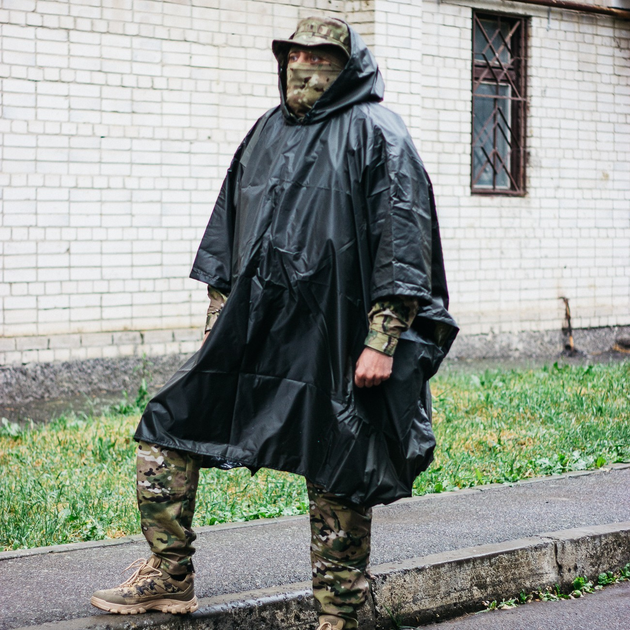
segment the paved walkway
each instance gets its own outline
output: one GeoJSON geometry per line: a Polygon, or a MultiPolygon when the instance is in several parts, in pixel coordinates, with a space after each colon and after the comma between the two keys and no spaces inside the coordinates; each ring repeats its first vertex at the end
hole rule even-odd
{"type": "Polygon", "coordinates": [[[617,585],[608,586],[603,590],[578,599],[555,602],[536,602],[505,611],[483,612],[436,625],[424,626],[423,630],[498,630],[627,630],[630,626],[630,582],[624,582],[617,585]]]}
{"type": "MultiPolygon", "coordinates": [[[[372,564],[379,564],[469,547],[512,540],[565,529],[630,521],[630,465],[591,473],[582,473],[499,486],[491,486],[406,500],[375,510],[372,564]]],[[[113,544],[91,543],[46,549],[47,553],[36,551],[0,553],[0,630],[91,616],[98,612],[89,605],[89,597],[94,590],[122,582],[120,572],[135,559],[148,555],[144,539],[133,537],[113,544]]],[[[250,523],[200,528],[195,560],[197,573],[196,587],[198,596],[207,597],[286,585],[307,580],[310,575],[308,548],[309,533],[307,517],[292,517],[250,523]]]]}

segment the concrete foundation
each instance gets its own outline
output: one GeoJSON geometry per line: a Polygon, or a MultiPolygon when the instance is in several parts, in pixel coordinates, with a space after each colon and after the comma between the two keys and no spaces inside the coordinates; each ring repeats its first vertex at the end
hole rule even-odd
{"type": "MultiPolygon", "coordinates": [[[[163,356],[107,358],[19,365],[0,366],[0,415],[14,421],[27,419],[43,420],[70,409],[92,409],[120,399],[124,391],[133,400],[143,379],[147,382],[149,392],[155,392],[185,361],[190,354],[177,353],[163,356]]],[[[565,350],[566,335],[560,331],[528,332],[509,334],[462,335],[456,340],[445,364],[453,367],[462,366],[528,365],[558,360],[593,361],[630,356],[626,340],[630,338],[630,326],[581,329],[573,330],[575,353],[571,357],[565,350]]]]}
{"type": "MultiPolygon", "coordinates": [[[[498,334],[460,335],[456,340],[448,357],[450,361],[457,360],[494,359],[500,360],[513,359],[550,359],[562,356],[568,344],[568,334],[560,330],[498,334]]],[[[625,340],[630,338],[630,326],[573,329],[574,348],[577,355],[594,357],[610,352],[617,345],[622,351],[625,346],[625,340]]]]}

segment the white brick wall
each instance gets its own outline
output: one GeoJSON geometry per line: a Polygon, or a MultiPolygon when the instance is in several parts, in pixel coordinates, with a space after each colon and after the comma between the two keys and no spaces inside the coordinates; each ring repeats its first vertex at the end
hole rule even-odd
{"type": "Polygon", "coordinates": [[[416,141],[434,182],[437,195],[453,311],[465,334],[560,329],[565,309],[559,297],[569,297],[575,327],[591,327],[630,324],[630,91],[629,84],[630,22],[605,17],[532,7],[516,3],[502,3],[503,10],[530,16],[527,129],[528,133],[527,196],[520,198],[474,196],[470,194],[471,93],[471,6],[497,10],[496,3],[486,1],[451,4],[423,0],[422,66],[423,70],[422,125],[416,141]]]}
{"type": "Polygon", "coordinates": [[[0,226],[1,285],[0,292],[0,364],[34,360],[69,359],[136,353],[189,352],[197,346],[205,316],[206,300],[204,286],[187,278],[195,252],[229,161],[241,138],[260,115],[277,102],[275,63],[269,47],[274,34],[289,35],[300,17],[324,10],[362,14],[366,2],[356,2],[356,7],[322,0],[298,3],[255,0],[57,0],[4,0],[0,3],[2,106],[2,214],[0,226]],[[118,331],[135,331],[132,341],[119,344],[118,331]]]}
{"type": "Polygon", "coordinates": [[[186,277],[231,155],[250,125],[278,99],[271,38],[290,34],[299,18],[323,11],[348,18],[373,46],[386,79],[388,105],[403,115],[421,151],[437,192],[454,313],[467,333],[559,329],[562,317],[561,295],[570,298],[576,326],[630,324],[630,111],[628,22],[553,10],[548,21],[546,11],[515,4],[511,12],[532,11],[529,55],[528,196],[515,199],[470,196],[470,115],[471,7],[430,0],[303,0],[299,2],[260,0],[0,0],[1,160],[0,281],[0,363],[192,351],[200,338],[206,303],[204,287],[186,277]]]}

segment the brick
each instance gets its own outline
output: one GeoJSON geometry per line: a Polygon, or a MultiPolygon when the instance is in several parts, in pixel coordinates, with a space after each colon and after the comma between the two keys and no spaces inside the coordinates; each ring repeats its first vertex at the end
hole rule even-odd
{"type": "MultiPolygon", "coordinates": [[[[0,353],[4,353],[11,352],[15,351],[16,347],[16,338],[8,338],[0,337],[0,353]]],[[[0,358],[0,365],[4,364],[0,358]]]]}
{"type": "Polygon", "coordinates": [[[30,12],[35,10],[36,0],[3,0],[2,6],[4,10],[8,10],[25,11],[30,12]]]}
{"type": "MultiPolygon", "coordinates": [[[[169,330],[148,330],[143,333],[143,344],[150,347],[152,345],[160,344],[160,345],[174,341],[173,331],[169,330]]],[[[10,350],[13,349],[8,347],[5,349],[0,345],[0,350],[10,350]]]]}
{"type": "Polygon", "coordinates": [[[22,352],[0,352],[0,365],[8,365],[6,366],[14,365],[18,365],[22,364],[22,352]]]}
{"type": "MultiPolygon", "coordinates": [[[[17,324],[21,325],[25,328],[28,325],[35,324],[37,321],[37,313],[34,309],[22,310],[15,309],[17,310],[6,310],[4,313],[4,321],[5,325],[9,326],[12,324],[17,324]]],[[[22,330],[23,328],[19,328],[16,330],[22,330]]]]}
{"type": "Polygon", "coordinates": [[[18,351],[39,350],[44,350],[48,348],[48,337],[35,337],[20,337],[16,339],[16,348],[18,351]]]}

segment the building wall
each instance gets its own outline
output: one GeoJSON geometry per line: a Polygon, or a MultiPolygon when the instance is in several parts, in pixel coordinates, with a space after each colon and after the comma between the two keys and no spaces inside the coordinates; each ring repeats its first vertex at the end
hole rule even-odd
{"type": "Polygon", "coordinates": [[[560,330],[565,312],[561,297],[569,298],[575,328],[630,325],[630,21],[506,2],[429,0],[413,3],[376,0],[376,50],[388,87],[386,103],[405,118],[435,185],[453,312],[465,335],[560,330]],[[482,10],[529,16],[527,143],[527,195],[520,198],[472,196],[470,190],[472,6],[482,10]]]}
{"type": "Polygon", "coordinates": [[[464,335],[559,330],[564,315],[561,296],[569,297],[576,327],[630,325],[630,22],[514,3],[381,0],[276,2],[259,0],[2,0],[0,12],[2,103],[2,212],[0,226],[0,364],[193,351],[199,343],[207,303],[202,285],[186,277],[229,160],[245,132],[264,111],[278,102],[274,62],[268,45],[273,37],[290,35],[298,18],[323,11],[349,19],[373,46],[386,79],[387,105],[405,117],[436,188],[453,309],[464,335]],[[470,196],[471,62],[471,5],[530,14],[527,195],[522,198],[470,196]]]}
{"type": "MultiPolygon", "coordinates": [[[[574,327],[593,327],[630,324],[630,22],[572,12],[541,9],[514,3],[510,12],[530,15],[528,52],[527,195],[522,198],[470,196],[470,125],[471,8],[464,6],[424,1],[424,78],[422,152],[434,174],[446,241],[445,248],[456,316],[469,333],[536,331],[560,328],[564,313],[563,296],[570,299],[574,327]]],[[[491,7],[497,3],[484,2],[478,8],[491,7]]]]}
{"type": "Polygon", "coordinates": [[[300,3],[256,0],[2,0],[0,15],[2,106],[0,129],[2,141],[0,248],[0,364],[193,351],[200,342],[207,303],[204,286],[188,278],[192,260],[232,154],[251,125],[278,100],[276,65],[269,44],[274,36],[290,36],[299,18],[324,10],[335,15],[352,15],[369,40],[373,25],[368,3],[313,0],[300,3]]]}

